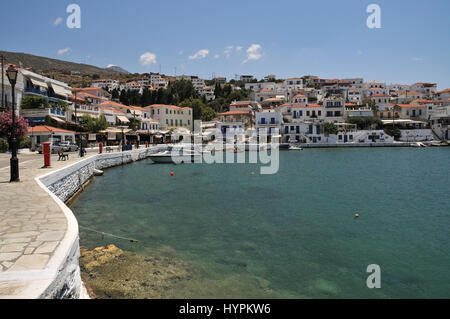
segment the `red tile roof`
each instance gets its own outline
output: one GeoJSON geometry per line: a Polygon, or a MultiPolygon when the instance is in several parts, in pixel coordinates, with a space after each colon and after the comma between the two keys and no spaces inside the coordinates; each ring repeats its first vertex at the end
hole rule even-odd
{"type": "Polygon", "coordinates": [[[250,111],[230,111],[228,112],[220,113],[217,115],[221,116],[232,115],[237,115],[250,114],[250,111]]]}
{"type": "Polygon", "coordinates": [[[36,133],[46,133],[46,132],[50,133],[54,132],[55,133],[76,133],[73,131],[71,131],[53,127],[44,125],[40,126],[30,127],[28,128],[28,132],[29,134],[36,133]]]}
{"type": "Polygon", "coordinates": [[[376,94],[372,95],[372,97],[387,97],[387,95],[385,94],[376,94]]]}

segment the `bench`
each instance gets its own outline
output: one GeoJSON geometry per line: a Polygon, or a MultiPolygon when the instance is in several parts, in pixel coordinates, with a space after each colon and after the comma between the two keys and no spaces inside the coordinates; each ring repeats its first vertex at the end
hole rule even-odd
{"type": "Polygon", "coordinates": [[[108,153],[113,152],[113,148],[111,147],[106,147],[106,152],[108,153]]]}
{"type": "Polygon", "coordinates": [[[65,153],[61,150],[59,151],[58,152],[59,157],[58,161],[62,160],[64,161],[69,160],[69,155],[67,154],[63,154],[65,153]]]}

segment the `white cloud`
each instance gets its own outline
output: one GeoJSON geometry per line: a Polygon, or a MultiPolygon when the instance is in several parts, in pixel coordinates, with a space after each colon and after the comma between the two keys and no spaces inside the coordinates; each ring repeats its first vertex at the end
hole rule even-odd
{"type": "Polygon", "coordinates": [[[262,56],[262,49],[261,45],[257,44],[252,44],[247,50],[247,59],[242,62],[242,64],[244,64],[251,60],[259,60],[262,56]]]}
{"type": "Polygon", "coordinates": [[[207,49],[204,49],[200,50],[194,54],[195,55],[189,56],[189,58],[190,60],[201,59],[205,58],[209,53],[209,50],[207,49]]]}
{"type": "Polygon", "coordinates": [[[214,59],[216,59],[220,58],[220,55],[219,54],[215,54],[214,57],[214,59]]]}
{"type": "Polygon", "coordinates": [[[150,52],[146,52],[140,56],[140,63],[143,65],[147,65],[156,64],[156,54],[150,52]]]}
{"type": "Polygon", "coordinates": [[[57,55],[59,56],[67,54],[71,52],[72,51],[71,48],[67,47],[62,49],[61,49],[57,51],[57,55]]]}
{"type": "Polygon", "coordinates": [[[64,20],[60,17],[59,17],[54,21],[54,25],[56,26],[62,23],[63,21],[64,20]]]}
{"type": "Polygon", "coordinates": [[[227,46],[225,49],[224,54],[227,58],[230,57],[232,49],[233,49],[233,46],[227,46]]]}
{"type": "Polygon", "coordinates": [[[243,47],[241,46],[237,46],[236,49],[236,51],[242,51],[243,47]]]}

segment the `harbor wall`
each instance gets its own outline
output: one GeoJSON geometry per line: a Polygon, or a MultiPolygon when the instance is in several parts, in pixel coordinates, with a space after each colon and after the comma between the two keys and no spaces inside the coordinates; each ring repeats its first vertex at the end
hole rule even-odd
{"type": "Polygon", "coordinates": [[[83,187],[83,186],[94,174],[95,169],[100,170],[111,167],[130,163],[147,158],[151,154],[164,149],[164,147],[156,146],[147,149],[105,154],[99,154],[90,157],[68,166],[39,177],[35,179],[39,186],[51,196],[60,207],[67,220],[67,230],[63,239],[49,262],[48,267],[49,271],[43,292],[39,294],[39,298],[56,298],[60,299],[75,298],[80,298],[85,290],[81,280],[79,262],[79,234],[78,223],[73,213],[65,203],[70,198],[83,187]]]}

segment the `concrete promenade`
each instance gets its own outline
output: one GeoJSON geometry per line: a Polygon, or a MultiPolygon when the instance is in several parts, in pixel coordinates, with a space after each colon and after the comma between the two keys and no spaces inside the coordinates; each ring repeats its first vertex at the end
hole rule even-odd
{"type": "MultiPolygon", "coordinates": [[[[52,155],[51,168],[42,169],[43,161],[38,159],[26,161],[20,164],[20,183],[9,183],[9,166],[0,168],[0,298],[38,298],[42,287],[47,287],[54,277],[56,272],[51,269],[52,258],[58,253],[58,248],[65,237],[68,227],[68,218],[53,197],[39,185],[35,178],[81,160],[76,153],[70,153],[70,161],[59,161],[52,155]]],[[[94,153],[87,155],[84,159],[94,155],[94,153]]]]}

